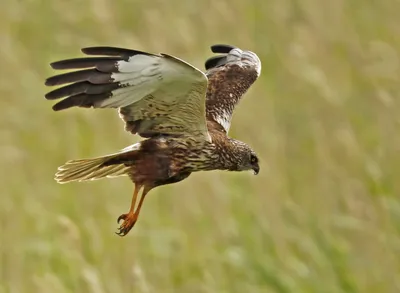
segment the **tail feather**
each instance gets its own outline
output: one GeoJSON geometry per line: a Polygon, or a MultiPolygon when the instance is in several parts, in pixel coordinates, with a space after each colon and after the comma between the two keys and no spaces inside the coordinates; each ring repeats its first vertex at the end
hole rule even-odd
{"type": "Polygon", "coordinates": [[[74,160],[66,162],[66,163],[58,168],[58,171],[55,176],[55,180],[59,183],[65,183],[73,181],[80,181],[95,180],[107,177],[115,177],[119,176],[126,175],[126,171],[130,168],[122,164],[112,165],[106,166],[102,166],[104,162],[112,158],[112,156],[101,157],[92,159],[74,160]]]}
{"type": "Polygon", "coordinates": [[[122,162],[126,161],[128,155],[132,160],[132,154],[133,154],[140,149],[140,143],[136,143],[136,144],[129,146],[117,153],[100,157],[89,159],[82,159],[72,160],[59,167],[54,179],[59,183],[65,183],[73,181],[82,181],[95,180],[108,177],[116,177],[126,175],[130,167],[128,167],[122,162]]]}

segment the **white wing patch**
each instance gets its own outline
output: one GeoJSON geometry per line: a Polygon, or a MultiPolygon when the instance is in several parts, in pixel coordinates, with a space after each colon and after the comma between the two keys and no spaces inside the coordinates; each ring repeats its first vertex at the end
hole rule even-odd
{"type": "Polygon", "coordinates": [[[220,116],[215,117],[217,122],[225,129],[226,133],[228,133],[230,128],[230,126],[231,114],[229,112],[225,111],[223,111],[220,116]]]}
{"type": "Polygon", "coordinates": [[[129,61],[121,61],[117,62],[117,66],[120,73],[126,73],[131,74],[140,72],[144,75],[146,75],[146,71],[151,71],[154,69],[156,69],[159,64],[159,60],[160,58],[156,55],[147,55],[140,54],[132,56],[127,60],[129,61]]]}

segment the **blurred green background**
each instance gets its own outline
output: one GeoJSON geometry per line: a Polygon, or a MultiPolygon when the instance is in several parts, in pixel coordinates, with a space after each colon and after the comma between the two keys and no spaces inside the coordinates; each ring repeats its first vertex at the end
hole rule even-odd
{"type": "Polygon", "coordinates": [[[89,1],[8,0],[1,4],[0,19],[0,171],[0,292],[83,292],[87,293],[124,292],[364,292],[400,292],[400,107],[399,96],[400,2],[395,0],[377,1],[351,0],[320,1],[316,0],[120,1],[93,0],[89,1]],[[228,43],[256,52],[262,61],[262,74],[235,112],[230,135],[251,144],[262,160],[259,177],[248,173],[208,172],[198,173],[181,183],[156,189],[146,199],[139,222],[126,238],[115,236],[117,217],[129,208],[133,187],[128,178],[59,185],[53,180],[55,169],[69,159],[92,157],[114,152],[138,140],[124,132],[122,122],[113,110],[72,109],[58,114],[51,110],[52,102],[44,100],[44,79],[53,74],[48,64],[56,60],[81,56],[79,49],[86,46],[111,45],[176,55],[201,68],[210,55],[209,46],[215,43],[228,43]]]}

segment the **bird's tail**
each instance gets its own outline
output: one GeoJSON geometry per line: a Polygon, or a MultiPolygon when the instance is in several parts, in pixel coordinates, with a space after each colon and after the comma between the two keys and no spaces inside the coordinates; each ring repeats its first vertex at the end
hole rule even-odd
{"type": "Polygon", "coordinates": [[[60,166],[55,176],[55,180],[61,184],[74,181],[82,181],[95,180],[108,177],[116,177],[126,175],[129,167],[125,165],[123,159],[127,153],[131,153],[139,148],[136,144],[125,149],[118,153],[90,159],[83,159],[67,161],[64,165],[60,166]]]}

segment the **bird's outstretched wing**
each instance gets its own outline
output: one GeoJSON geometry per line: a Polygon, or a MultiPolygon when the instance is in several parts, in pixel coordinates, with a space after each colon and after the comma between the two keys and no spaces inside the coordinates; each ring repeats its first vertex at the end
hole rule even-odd
{"type": "Polygon", "coordinates": [[[125,122],[125,130],[136,133],[144,137],[149,137],[161,134],[172,135],[195,135],[209,139],[205,116],[205,98],[208,80],[204,73],[187,63],[175,57],[165,54],[157,55],[139,51],[112,47],[92,47],[82,49],[83,54],[96,56],[59,61],[51,64],[53,69],[81,69],[48,78],[45,84],[49,86],[65,85],[46,94],[45,98],[51,100],[64,98],[52,107],[56,111],[76,106],[90,108],[119,108],[120,116],[125,122]]]}
{"type": "Polygon", "coordinates": [[[256,54],[250,51],[242,51],[241,49],[228,45],[215,45],[211,47],[212,52],[222,54],[208,59],[205,64],[206,72],[209,82],[207,91],[206,104],[206,114],[207,120],[216,122],[222,126],[224,131],[228,133],[230,127],[233,111],[243,95],[255,81],[261,73],[261,64],[260,60],[256,54]]]}

